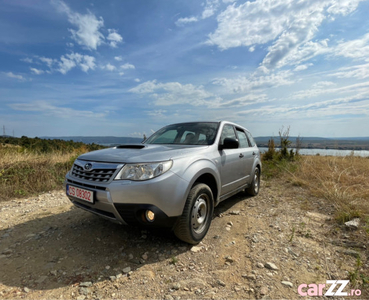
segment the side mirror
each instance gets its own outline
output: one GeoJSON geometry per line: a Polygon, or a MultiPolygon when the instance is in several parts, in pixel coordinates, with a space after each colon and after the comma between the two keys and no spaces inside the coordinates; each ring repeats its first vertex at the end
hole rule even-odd
{"type": "Polygon", "coordinates": [[[239,143],[238,140],[231,138],[225,138],[222,145],[219,145],[218,148],[219,150],[228,149],[237,149],[239,147],[239,143]]]}

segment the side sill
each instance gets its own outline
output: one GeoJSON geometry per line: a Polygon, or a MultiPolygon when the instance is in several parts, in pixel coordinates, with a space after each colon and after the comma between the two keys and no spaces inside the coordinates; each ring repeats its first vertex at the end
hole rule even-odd
{"type": "Polygon", "coordinates": [[[230,192],[226,194],[219,197],[219,200],[217,204],[215,205],[217,205],[221,202],[240,192],[244,190],[250,186],[249,184],[245,184],[241,186],[233,191],[230,192]]]}

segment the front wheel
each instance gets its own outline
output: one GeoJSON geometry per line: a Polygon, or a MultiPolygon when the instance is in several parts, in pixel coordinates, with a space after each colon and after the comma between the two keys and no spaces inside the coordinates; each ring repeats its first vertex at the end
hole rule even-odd
{"type": "Polygon", "coordinates": [[[211,189],[205,184],[199,183],[192,187],[187,199],[182,216],[180,216],[174,228],[175,235],[181,240],[190,244],[198,244],[205,236],[210,226],[214,209],[213,195],[211,189]]]}
{"type": "Polygon", "coordinates": [[[253,178],[252,183],[251,181],[251,186],[246,190],[248,194],[252,196],[256,196],[259,192],[260,186],[260,170],[257,166],[254,171],[253,178]]]}

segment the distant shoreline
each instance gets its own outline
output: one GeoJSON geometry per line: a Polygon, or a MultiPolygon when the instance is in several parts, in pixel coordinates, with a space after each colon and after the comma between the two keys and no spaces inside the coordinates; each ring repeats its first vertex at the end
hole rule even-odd
{"type": "MultiPolygon", "coordinates": [[[[312,149],[335,150],[342,150],[357,151],[364,150],[369,151],[369,137],[336,138],[303,137],[300,137],[301,144],[300,149],[312,149]]],[[[122,144],[142,143],[143,138],[131,137],[100,136],[63,136],[61,137],[40,137],[40,139],[53,140],[59,140],[79,142],[86,144],[96,144],[111,147],[122,144]]],[[[269,137],[263,136],[265,137],[256,137],[254,138],[258,146],[268,148],[268,141],[273,138],[277,149],[278,148],[279,140],[279,136],[269,137]]],[[[289,137],[291,148],[296,148],[296,137],[289,137]]],[[[0,136],[3,139],[22,139],[16,137],[6,136],[0,136]]]]}
{"type": "MultiPolygon", "coordinates": [[[[302,146],[298,149],[312,149],[331,150],[338,150],[357,151],[369,151],[369,145],[367,146],[336,146],[338,147],[332,146],[323,146],[315,145],[313,146],[308,146],[310,147],[304,146],[302,146]]],[[[268,148],[268,145],[266,144],[261,144],[257,143],[257,146],[260,148],[268,148]]],[[[296,148],[296,146],[292,144],[290,148],[296,148]]],[[[282,147],[277,146],[274,148],[279,149],[282,147]]]]}

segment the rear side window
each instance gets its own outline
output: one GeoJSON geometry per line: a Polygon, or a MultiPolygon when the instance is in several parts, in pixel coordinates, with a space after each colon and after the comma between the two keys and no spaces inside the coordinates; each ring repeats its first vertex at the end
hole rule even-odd
{"type": "Polygon", "coordinates": [[[253,138],[250,133],[246,131],[247,136],[250,142],[252,147],[254,147],[256,144],[253,138]]]}
{"type": "Polygon", "coordinates": [[[237,134],[239,142],[239,147],[242,148],[248,148],[249,146],[248,140],[246,135],[244,131],[239,129],[235,129],[237,130],[237,134]]]}

